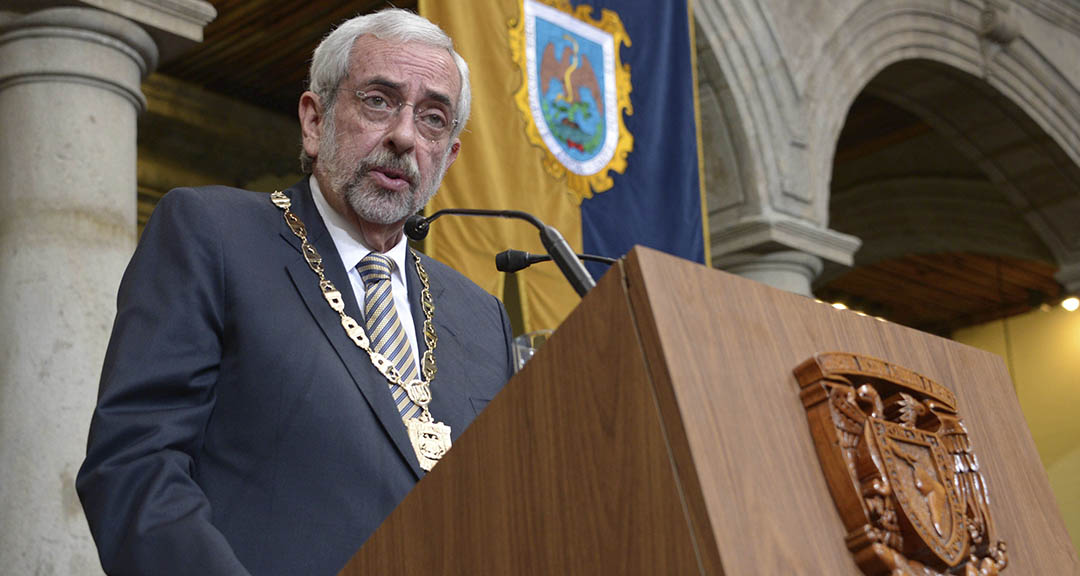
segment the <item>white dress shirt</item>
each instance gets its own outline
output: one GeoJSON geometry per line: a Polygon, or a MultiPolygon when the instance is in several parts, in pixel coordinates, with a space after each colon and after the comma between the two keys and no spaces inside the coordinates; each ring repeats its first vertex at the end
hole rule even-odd
{"type": "MultiPolygon", "coordinates": [[[[331,207],[325,198],[314,175],[308,179],[316,207],[325,224],[347,272],[360,310],[364,310],[365,287],[357,266],[362,259],[373,251],[362,242],[361,236],[345,218],[331,207]]],[[[391,273],[391,289],[395,308],[410,345],[414,364],[419,367],[416,334],[405,275],[405,267],[407,263],[407,238],[403,235],[400,241],[385,254],[394,262],[394,268],[391,273]]]]}

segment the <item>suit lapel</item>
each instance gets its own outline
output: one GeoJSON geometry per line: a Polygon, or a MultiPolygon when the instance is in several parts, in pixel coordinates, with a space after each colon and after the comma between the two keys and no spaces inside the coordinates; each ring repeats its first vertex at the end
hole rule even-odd
{"type": "MultiPolygon", "coordinates": [[[[386,380],[371,363],[367,354],[353,343],[342,326],[340,317],[327,303],[320,288],[318,277],[311,269],[302,255],[300,241],[281,220],[281,237],[298,252],[297,257],[286,266],[287,271],[310,312],[346,367],[355,384],[366,400],[385,431],[418,479],[422,474],[405,428],[393,402],[386,380]]],[[[312,193],[306,179],[286,191],[292,202],[291,211],[299,217],[306,227],[308,240],[321,255],[325,276],[341,294],[345,305],[345,313],[362,324],[363,318],[346,271],[342,265],[340,256],[311,197],[312,193]]]]}

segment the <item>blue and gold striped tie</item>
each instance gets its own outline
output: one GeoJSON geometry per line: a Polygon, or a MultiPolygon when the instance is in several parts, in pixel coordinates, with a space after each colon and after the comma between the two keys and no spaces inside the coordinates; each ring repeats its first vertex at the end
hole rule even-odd
{"type": "MultiPolygon", "coordinates": [[[[410,343],[402,326],[394,305],[391,289],[390,275],[394,265],[393,261],[385,255],[373,252],[363,258],[357,267],[365,286],[365,308],[364,312],[366,328],[372,349],[382,354],[396,367],[404,384],[416,378],[417,372],[410,343]]],[[[393,384],[388,384],[399,412],[405,421],[416,416],[421,411],[408,397],[404,389],[393,384]]]]}

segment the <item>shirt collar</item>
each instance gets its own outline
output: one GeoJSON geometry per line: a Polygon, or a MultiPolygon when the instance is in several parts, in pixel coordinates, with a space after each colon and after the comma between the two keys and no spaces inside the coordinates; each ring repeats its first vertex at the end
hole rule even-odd
{"type": "MultiPolygon", "coordinates": [[[[310,175],[309,182],[313,199],[317,209],[324,222],[344,265],[347,270],[355,269],[361,259],[373,251],[364,244],[359,233],[344,217],[331,207],[325,198],[314,175],[310,175]]],[[[407,240],[403,234],[398,243],[385,254],[394,262],[395,268],[392,272],[405,285],[405,279],[404,273],[407,254],[407,240]]]]}

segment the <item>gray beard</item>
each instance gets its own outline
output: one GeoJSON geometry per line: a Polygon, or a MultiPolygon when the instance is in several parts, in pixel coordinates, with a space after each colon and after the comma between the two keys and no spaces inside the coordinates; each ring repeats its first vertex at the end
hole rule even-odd
{"type": "Polygon", "coordinates": [[[411,215],[420,211],[435,194],[445,173],[449,150],[443,154],[433,178],[429,181],[422,180],[414,157],[396,155],[385,149],[379,148],[360,161],[359,165],[350,172],[337,164],[335,143],[325,142],[319,147],[327,152],[322,159],[326,161],[332,187],[341,194],[359,218],[368,222],[385,225],[401,222],[411,215]],[[413,184],[405,194],[384,189],[376,185],[367,175],[375,167],[390,168],[404,173],[413,184]]]}

